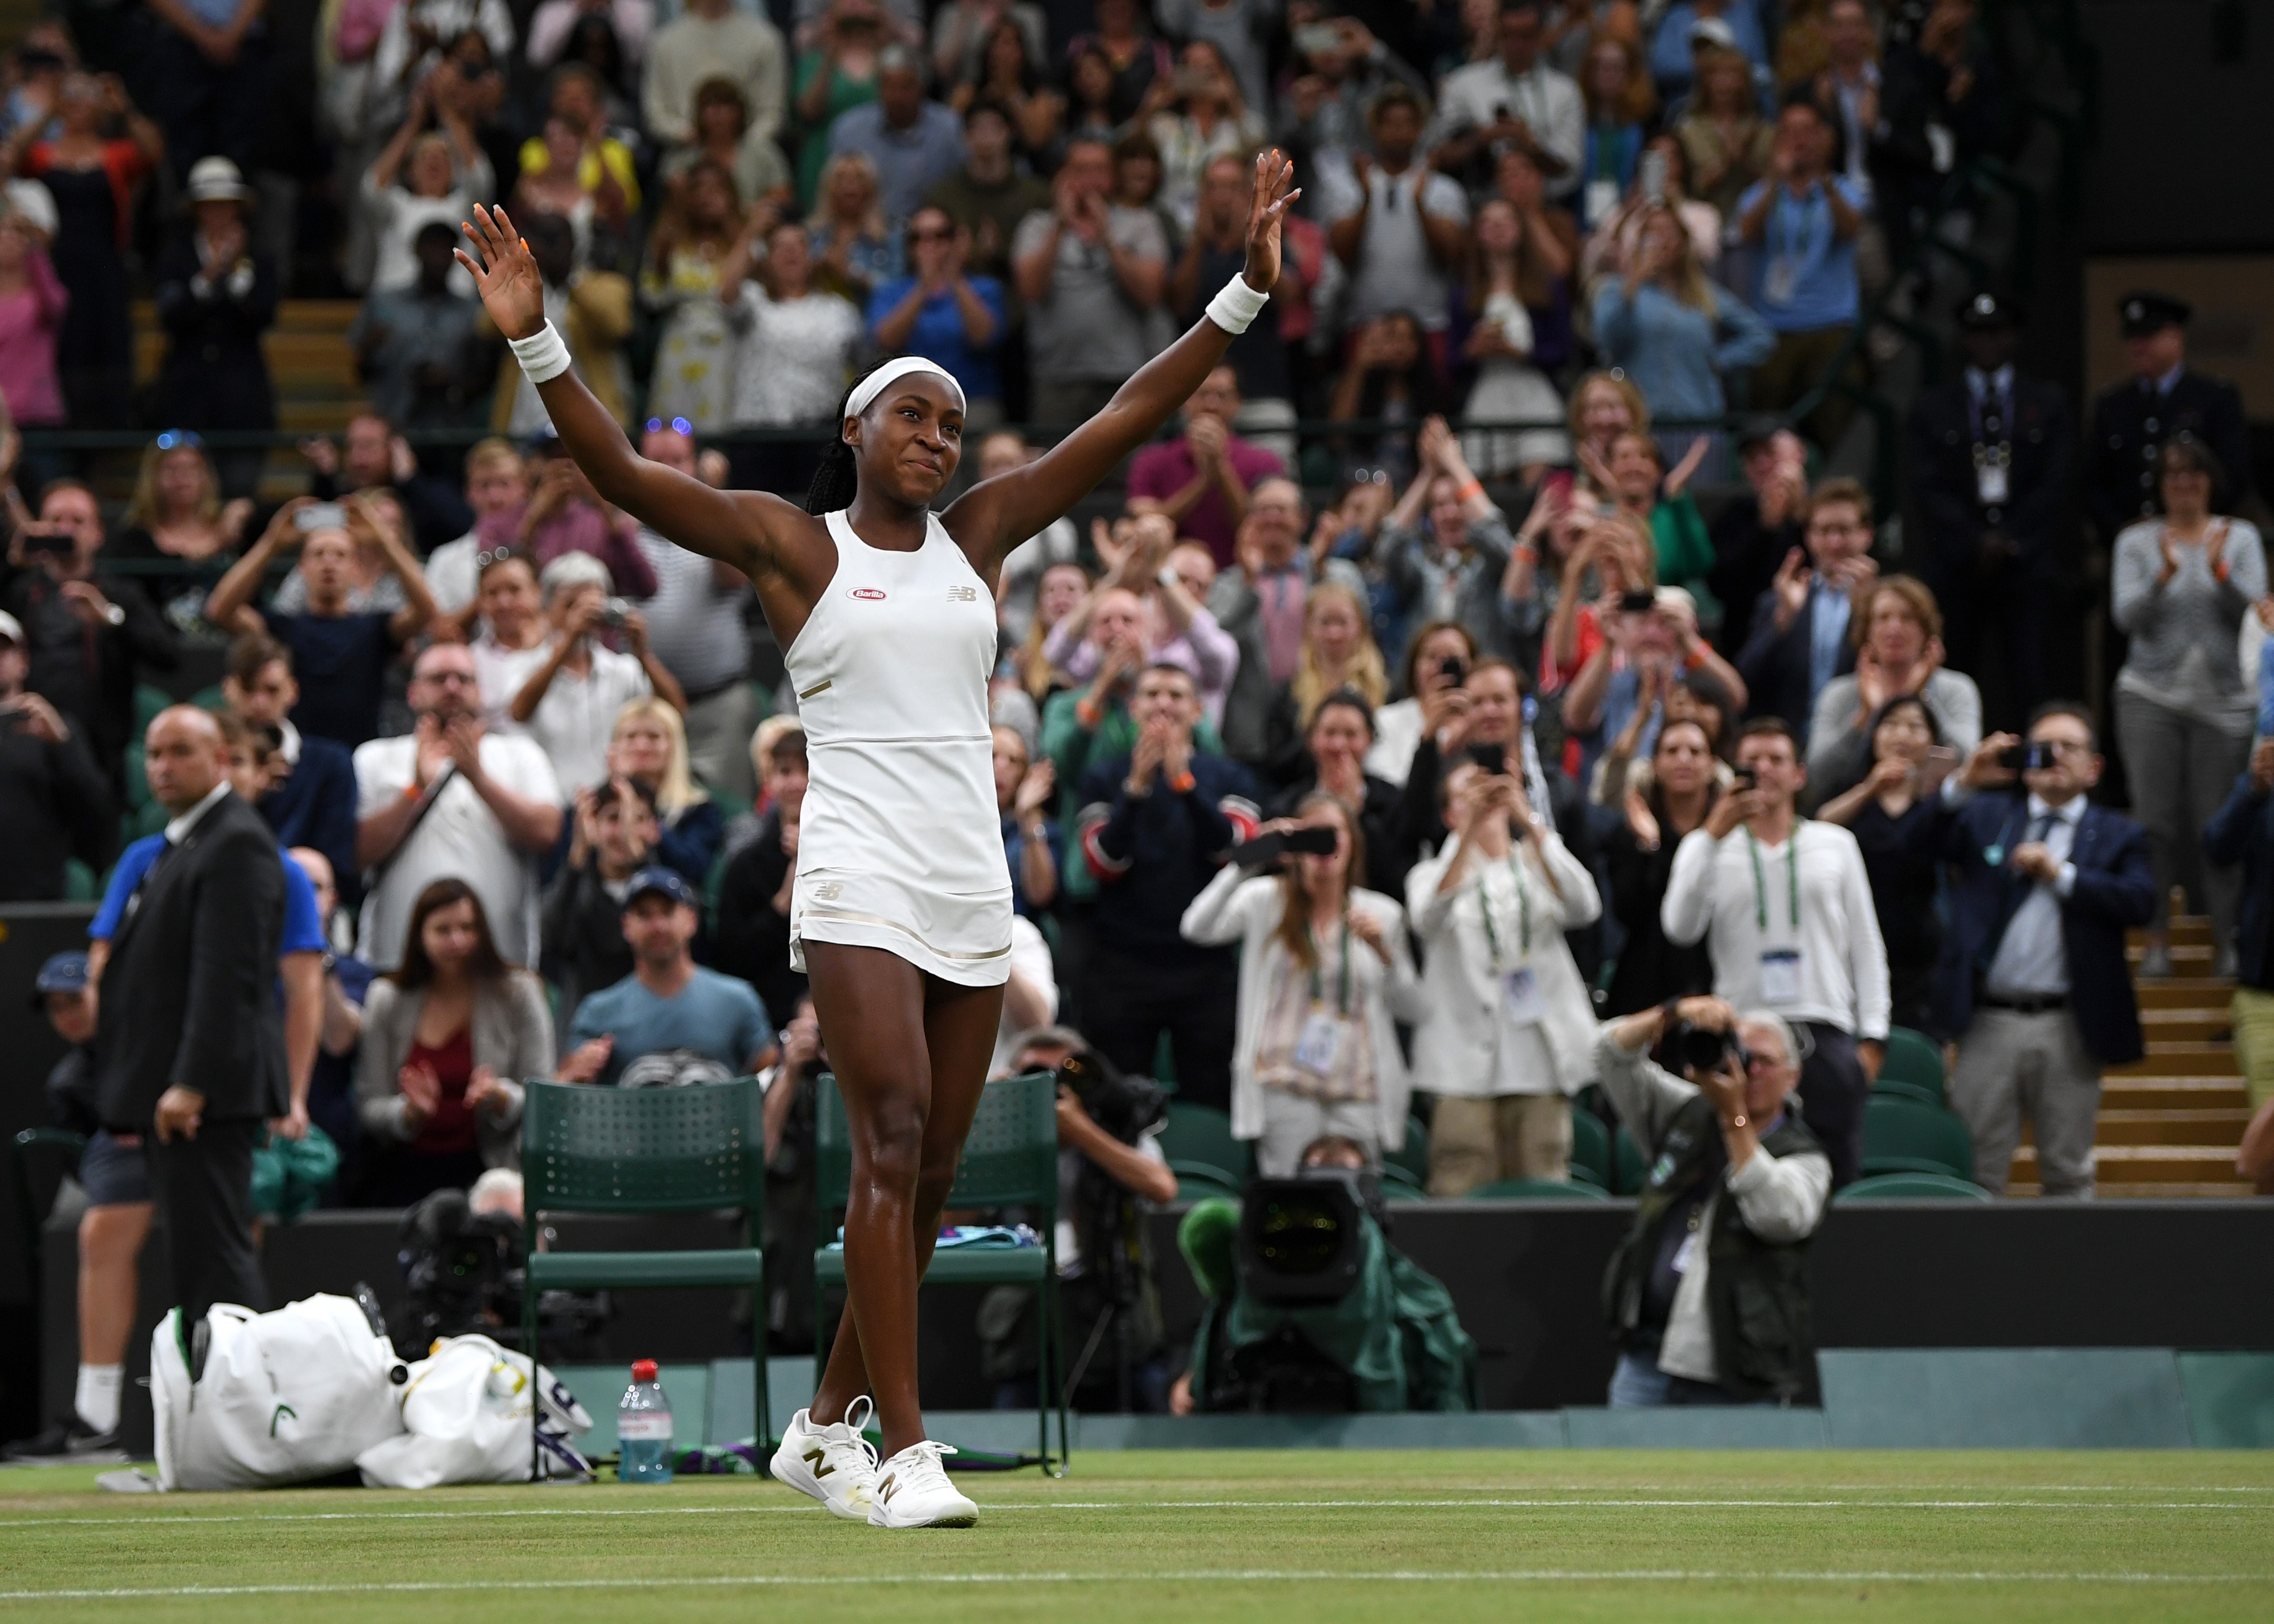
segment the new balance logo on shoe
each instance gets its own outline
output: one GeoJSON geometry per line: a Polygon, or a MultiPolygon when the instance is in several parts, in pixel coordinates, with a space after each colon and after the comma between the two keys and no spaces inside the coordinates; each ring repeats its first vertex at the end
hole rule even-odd
{"type": "Polygon", "coordinates": [[[886,1476],[879,1482],[875,1491],[876,1497],[888,1503],[897,1488],[897,1474],[886,1476]]]}
{"type": "Polygon", "coordinates": [[[831,1475],[836,1469],[832,1466],[821,1463],[825,1460],[825,1451],[817,1447],[807,1452],[802,1457],[808,1466],[813,1469],[813,1474],[817,1479],[831,1475]]]}

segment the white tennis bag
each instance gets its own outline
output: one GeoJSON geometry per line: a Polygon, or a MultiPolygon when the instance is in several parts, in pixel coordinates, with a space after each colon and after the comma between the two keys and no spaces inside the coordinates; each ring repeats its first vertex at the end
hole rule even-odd
{"type": "Polygon", "coordinates": [[[410,1365],[406,1383],[398,1390],[402,1431],[364,1450],[355,1462],[367,1486],[421,1489],[449,1484],[517,1483],[531,1481],[532,1406],[541,1407],[537,1427],[542,1477],[589,1477],[591,1469],[572,1441],[594,1425],[591,1416],[550,1371],[538,1365],[533,1383],[529,1356],[505,1349],[487,1336],[467,1335],[440,1341],[428,1358],[410,1365]]]}
{"type": "Polygon", "coordinates": [[[207,1352],[197,1379],[191,1377],[192,1327],[177,1307],[156,1326],[152,1341],[152,1391],[160,1484],[165,1490],[233,1490],[287,1485],[344,1472],[365,1450],[403,1430],[396,1393],[408,1374],[385,1336],[374,1333],[363,1310],[350,1297],[318,1295],[262,1315],[234,1304],[215,1304],[206,1316],[207,1352]]]}

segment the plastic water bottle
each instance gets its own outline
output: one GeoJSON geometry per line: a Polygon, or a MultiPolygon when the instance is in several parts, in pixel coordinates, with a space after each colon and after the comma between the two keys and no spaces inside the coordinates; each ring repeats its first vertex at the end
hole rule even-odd
{"type": "Polygon", "coordinates": [[[673,1424],[667,1399],[658,1379],[658,1365],[653,1360],[639,1360],[631,1366],[631,1382],[620,1402],[617,1428],[620,1455],[618,1476],[621,1483],[668,1484],[673,1480],[673,1424]]]}

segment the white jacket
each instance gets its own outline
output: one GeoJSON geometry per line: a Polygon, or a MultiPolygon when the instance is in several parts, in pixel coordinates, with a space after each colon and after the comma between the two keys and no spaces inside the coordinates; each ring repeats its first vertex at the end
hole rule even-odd
{"type": "Polygon", "coordinates": [[[1545,1010],[1541,1029],[1555,1073],[1526,1092],[1574,1094],[1594,1076],[1595,1021],[1590,994],[1562,933],[1596,920],[1602,906],[1593,876],[1551,830],[1544,835],[1537,854],[1519,841],[1521,878],[1506,861],[1471,853],[1458,888],[1444,895],[1438,889],[1457,843],[1412,870],[1407,880],[1408,905],[1424,948],[1423,1015],[1415,1033],[1414,1068],[1420,1088],[1442,1096],[1482,1097],[1502,1092],[1498,1064],[1503,996],[1483,912],[1488,896],[1503,970],[1528,964],[1535,975],[1545,1010]],[[1531,951],[1524,952],[1519,882],[1531,910],[1531,951]]]}
{"type": "MultiPolygon", "coordinates": [[[[1282,887],[1276,877],[1252,876],[1228,863],[1186,909],[1179,926],[1186,940],[1206,946],[1241,941],[1231,1116],[1234,1137],[1249,1140],[1261,1138],[1264,1129],[1261,1087],[1255,1076],[1261,1032],[1279,978],[1293,972],[1286,950],[1276,935],[1284,910],[1282,887]]],[[[1349,907],[1378,921],[1391,959],[1387,967],[1375,953],[1355,943],[1352,956],[1352,1007],[1363,1009],[1373,1046],[1380,1144],[1385,1151],[1402,1148],[1412,1082],[1395,1031],[1396,1020],[1416,1021],[1421,1013],[1420,986],[1408,948],[1404,911],[1394,900],[1363,888],[1351,890],[1349,907]]]]}

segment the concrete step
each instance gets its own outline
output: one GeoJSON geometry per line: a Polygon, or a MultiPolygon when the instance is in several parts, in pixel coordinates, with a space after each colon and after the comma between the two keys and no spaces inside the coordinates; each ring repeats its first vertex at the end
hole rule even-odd
{"type": "Polygon", "coordinates": [[[2143,1011],[2152,1008],[2228,1009],[2236,983],[2227,978],[2178,977],[2135,982],[2136,1001],[2143,1011]]]}
{"type": "MultiPolygon", "coordinates": [[[[2097,1115],[2096,1137],[2098,1145],[2185,1145],[2238,1147],[2251,1114],[2246,1104],[2219,1107],[2173,1108],[2103,1108],[2097,1115]]],[[[2024,1143],[2033,1138],[2025,1123],[2024,1143]]]]}
{"type": "MultiPolygon", "coordinates": [[[[2104,1199],[2147,1199],[2250,1198],[2255,1193],[2253,1187],[2244,1181],[2169,1182],[2153,1181],[2097,1182],[2096,1195],[2104,1199]]],[[[2041,1189],[2034,1181],[2015,1180],[2008,1184],[2007,1195],[2012,1197],[2040,1197],[2041,1189]]]]}
{"type": "MultiPolygon", "coordinates": [[[[2174,941],[2170,948],[2176,976],[2210,979],[2216,952],[2209,942],[2193,943],[2174,941]]],[[[2135,979],[2138,966],[2143,960],[2147,949],[2135,940],[2127,946],[2127,960],[2134,966],[2135,979]]]]}
{"type": "Polygon", "coordinates": [[[2156,1008],[2140,1011],[2144,1034],[2150,1042],[2188,1039],[2209,1041],[2226,1039],[2231,1036],[2232,1022],[2224,1006],[2208,1008],[2156,1008]]]}
{"type": "MultiPolygon", "coordinates": [[[[2168,921],[2168,940],[2174,945],[2209,945],[2211,940],[2210,921],[2206,915],[2173,914],[2168,921]]],[[[2144,940],[2145,932],[2135,929],[2127,932],[2128,944],[2138,946],[2144,940]]]]}
{"type": "Polygon", "coordinates": [[[2150,1041],[2143,1059],[2109,1069],[2108,1076],[2240,1077],[2240,1072],[2230,1043],[2196,1040],[2150,1041]]]}
{"type": "MultiPolygon", "coordinates": [[[[2097,1178],[2103,1185],[2141,1182],[2191,1182],[2205,1180],[2231,1182],[2235,1178],[2235,1149],[2232,1146],[2150,1144],[2103,1144],[2096,1145],[2097,1178]]],[[[2013,1165],[2014,1177],[2035,1180],[2037,1158],[2033,1145],[2017,1149],[2013,1165]]]]}
{"type": "Polygon", "coordinates": [[[2240,1077],[2182,1076],[2175,1076],[2112,1075],[2103,1082],[2102,1116],[2116,1111],[2184,1112],[2202,1110],[2248,1110],[2248,1095],[2240,1077]]]}

